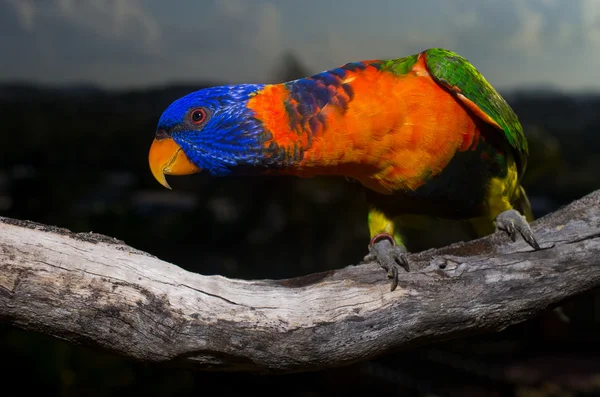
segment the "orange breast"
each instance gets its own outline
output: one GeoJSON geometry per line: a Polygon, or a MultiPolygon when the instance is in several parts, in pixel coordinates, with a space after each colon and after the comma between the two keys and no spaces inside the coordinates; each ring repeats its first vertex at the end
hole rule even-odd
{"type": "Polygon", "coordinates": [[[425,183],[428,177],[438,174],[448,163],[457,151],[467,150],[477,143],[478,131],[474,118],[454,97],[431,79],[420,60],[409,74],[400,76],[387,72],[383,72],[372,66],[360,71],[348,73],[344,81],[352,86],[353,96],[346,109],[336,106],[325,106],[320,112],[325,115],[325,127],[309,142],[307,133],[291,130],[289,118],[282,105],[287,94],[281,85],[271,86],[271,103],[267,100],[253,105],[257,114],[273,134],[273,140],[279,144],[291,145],[295,143],[305,149],[303,159],[282,172],[302,176],[332,174],[343,175],[357,179],[364,185],[381,193],[390,193],[400,190],[413,190],[425,183]]]}

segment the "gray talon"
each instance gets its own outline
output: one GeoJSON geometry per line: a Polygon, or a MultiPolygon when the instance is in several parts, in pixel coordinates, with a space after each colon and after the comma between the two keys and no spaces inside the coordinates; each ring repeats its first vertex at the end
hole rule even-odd
{"type": "Polygon", "coordinates": [[[517,232],[523,237],[526,242],[536,250],[540,250],[541,249],[528,222],[525,217],[516,210],[512,209],[503,212],[498,215],[495,220],[497,230],[501,230],[505,232],[509,235],[513,242],[516,241],[517,236],[517,232]]]}
{"type": "Polygon", "coordinates": [[[384,239],[374,243],[370,248],[370,253],[364,258],[376,259],[380,265],[387,273],[387,277],[391,279],[391,291],[393,291],[397,288],[399,271],[400,268],[409,271],[409,266],[407,258],[407,250],[402,246],[394,246],[389,239],[384,239]]]}

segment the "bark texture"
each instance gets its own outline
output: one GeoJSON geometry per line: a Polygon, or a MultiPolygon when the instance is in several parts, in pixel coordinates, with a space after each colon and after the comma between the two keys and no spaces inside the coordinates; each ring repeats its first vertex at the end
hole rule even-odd
{"type": "Polygon", "coordinates": [[[241,280],[196,274],[132,248],[117,240],[97,234],[75,234],[63,229],[0,217],[0,321],[78,343],[99,347],[142,361],[194,366],[201,369],[272,372],[285,372],[313,370],[364,360],[387,352],[479,332],[498,330],[530,318],[568,298],[600,286],[600,190],[537,221],[532,226],[543,249],[535,252],[520,238],[514,243],[501,232],[478,240],[410,255],[413,272],[403,274],[395,291],[391,292],[385,274],[377,264],[369,263],[287,280],[241,280]]]}

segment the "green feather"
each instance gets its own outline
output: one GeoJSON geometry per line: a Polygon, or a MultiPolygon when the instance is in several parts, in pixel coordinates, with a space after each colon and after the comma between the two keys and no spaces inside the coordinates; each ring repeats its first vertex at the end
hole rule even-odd
{"type": "Polygon", "coordinates": [[[409,73],[416,62],[417,62],[419,54],[408,56],[401,58],[391,60],[381,61],[381,65],[382,70],[389,71],[397,75],[404,75],[409,73]]]}
{"type": "Polygon", "coordinates": [[[477,69],[464,58],[449,50],[435,48],[424,51],[426,65],[431,76],[440,84],[455,94],[461,94],[472,102],[500,126],[504,133],[504,137],[516,152],[521,171],[526,168],[528,149],[527,141],[517,116],[501,95],[496,91],[477,69]]]}

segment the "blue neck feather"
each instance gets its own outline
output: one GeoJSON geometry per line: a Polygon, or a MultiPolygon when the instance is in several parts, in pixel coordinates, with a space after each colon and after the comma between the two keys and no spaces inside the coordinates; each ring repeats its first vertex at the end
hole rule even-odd
{"type": "Polygon", "coordinates": [[[253,112],[247,106],[251,95],[262,89],[265,85],[249,84],[214,87],[198,91],[183,97],[176,101],[164,112],[159,121],[159,128],[172,131],[171,136],[180,145],[187,156],[194,164],[216,176],[225,176],[252,166],[263,165],[268,159],[265,155],[264,142],[270,138],[269,134],[265,133],[261,122],[254,118],[253,112]],[[211,111],[210,119],[202,129],[196,130],[185,128],[184,119],[190,109],[199,106],[203,106],[211,111]]]}

